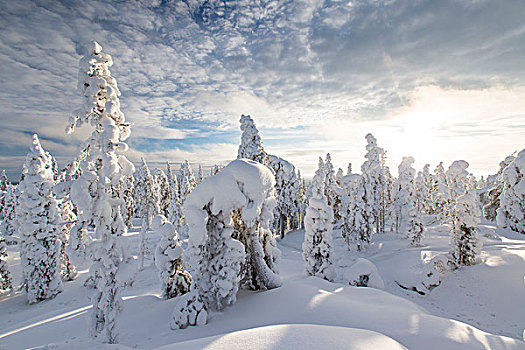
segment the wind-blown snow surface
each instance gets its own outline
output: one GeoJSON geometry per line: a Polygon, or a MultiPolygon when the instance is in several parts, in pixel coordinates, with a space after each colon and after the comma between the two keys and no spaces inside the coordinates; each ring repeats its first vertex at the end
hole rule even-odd
{"type": "MultiPolygon", "coordinates": [[[[162,300],[154,265],[146,260],[146,268],[138,274],[135,286],[124,291],[124,309],[119,322],[122,347],[149,349],[162,346],[166,349],[246,349],[248,343],[257,349],[351,348],[416,349],[525,349],[525,343],[502,335],[520,339],[524,328],[525,290],[523,275],[525,268],[525,240],[518,235],[486,225],[481,225],[481,235],[484,242],[483,263],[451,272],[444,277],[442,284],[424,296],[400,289],[395,280],[407,285],[419,283],[423,257],[448,252],[448,227],[431,227],[423,239],[423,247],[409,247],[408,241],[394,234],[374,235],[371,247],[358,256],[370,260],[377,268],[385,283],[385,290],[356,287],[325,281],[315,277],[306,277],[300,250],[304,235],[303,231],[290,232],[279,244],[282,254],[281,267],[282,287],[262,292],[240,291],[236,304],[219,313],[212,314],[207,325],[174,331],[169,330],[169,318],[174,305],[174,300],[162,300]]],[[[81,271],[78,280],[65,283],[64,291],[54,299],[31,305],[27,304],[25,296],[19,292],[0,296],[0,349],[18,349],[53,344],[58,349],[85,348],[101,348],[98,344],[91,343],[87,335],[87,317],[92,291],[82,286],[86,271],[81,271]]],[[[335,231],[336,262],[340,274],[359,257],[348,253],[335,231]]],[[[19,282],[20,268],[16,247],[9,246],[9,261],[15,284],[19,282]]],[[[134,247],[140,246],[137,228],[126,235],[134,247]]],[[[160,238],[152,235],[149,243],[155,245],[160,238]]]]}

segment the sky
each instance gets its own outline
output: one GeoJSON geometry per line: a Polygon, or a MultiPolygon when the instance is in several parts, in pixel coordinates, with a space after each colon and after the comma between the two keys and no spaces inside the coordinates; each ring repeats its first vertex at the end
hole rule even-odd
{"type": "Polygon", "coordinates": [[[364,160],[366,134],[370,132],[387,151],[387,163],[395,176],[402,156],[414,156],[419,171],[426,162],[433,168],[441,160],[447,168],[455,159],[465,159],[476,176],[496,173],[499,162],[508,155],[525,147],[525,21],[525,2],[517,0],[439,0],[283,1],[261,0],[221,1],[52,1],[0,0],[0,168],[5,168],[12,181],[17,181],[34,132],[38,133],[44,148],[57,158],[61,166],[73,158],[90,132],[89,127],[82,127],[74,135],[66,135],[64,131],[70,117],[82,102],[77,89],[78,62],[94,39],[114,58],[111,70],[121,90],[121,108],[127,120],[133,123],[127,156],[136,163],[143,157],[155,167],[167,161],[177,163],[187,159],[194,165],[209,166],[235,159],[240,138],[239,120],[241,114],[250,114],[259,128],[266,150],[295,164],[306,177],[313,175],[319,156],[330,152],[335,166],[345,169],[350,161],[357,172],[364,160]]]}

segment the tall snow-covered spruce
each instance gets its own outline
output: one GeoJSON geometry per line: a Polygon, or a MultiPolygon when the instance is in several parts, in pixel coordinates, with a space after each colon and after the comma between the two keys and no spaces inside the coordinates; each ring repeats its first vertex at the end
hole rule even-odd
{"type": "Polygon", "coordinates": [[[63,288],[60,273],[60,261],[61,243],[59,239],[60,231],[59,225],[60,221],[58,206],[53,193],[54,179],[51,156],[42,149],[37,135],[33,135],[32,147],[26,158],[23,171],[25,177],[19,185],[20,195],[16,212],[16,217],[20,238],[20,255],[23,278],[23,284],[30,304],[55,297],[63,288]]]}
{"type": "Polygon", "coordinates": [[[249,159],[265,165],[268,165],[269,162],[268,155],[263,147],[262,140],[256,127],[255,123],[252,118],[248,115],[241,115],[240,123],[240,127],[242,132],[241,139],[241,143],[238,150],[238,159],[249,159]]]}
{"type": "Polygon", "coordinates": [[[80,60],[78,88],[83,99],[82,108],[71,118],[66,133],[72,133],[76,127],[89,123],[93,126],[93,131],[87,142],[87,154],[81,165],[82,174],[72,183],[71,198],[77,207],[84,215],[91,216],[95,231],[87,250],[92,260],[91,273],[97,277],[96,290],[92,298],[93,305],[91,316],[90,334],[108,343],[118,343],[117,319],[122,309],[122,301],[121,290],[129,281],[134,270],[131,265],[131,261],[128,250],[123,244],[121,236],[128,231],[120,210],[125,204],[118,194],[118,186],[123,176],[132,176],[135,167],[121,153],[127,150],[127,145],[121,142],[130,136],[130,127],[120,109],[119,97],[120,93],[116,81],[111,75],[109,68],[113,63],[111,56],[102,52],[102,47],[95,41],[88,50],[86,56],[80,60]]]}
{"type": "Polygon", "coordinates": [[[384,150],[377,146],[377,139],[370,133],[365,136],[367,143],[366,148],[367,152],[365,156],[366,160],[362,165],[361,168],[365,189],[366,201],[366,205],[371,207],[371,211],[375,219],[376,227],[376,232],[384,232],[384,216],[385,212],[384,193],[384,171],[382,161],[384,154],[384,150]]]}
{"type": "Polygon", "coordinates": [[[335,271],[333,265],[332,229],[333,215],[332,207],[328,206],[326,197],[324,193],[325,188],[324,183],[325,175],[322,169],[318,169],[312,181],[311,188],[311,196],[308,201],[305,218],[305,239],[302,246],[303,250],[303,257],[305,264],[305,268],[308,275],[320,277],[325,279],[331,281],[335,278],[335,271]]]}
{"type": "Polygon", "coordinates": [[[186,218],[189,228],[188,254],[191,274],[194,281],[194,290],[178,298],[172,317],[171,325],[173,329],[204,323],[207,315],[206,310],[221,310],[235,302],[238,289],[243,286],[255,289],[269,289],[277,287],[281,284],[278,274],[278,265],[280,254],[269,228],[270,223],[273,218],[272,211],[275,206],[274,185],[274,177],[270,169],[259,163],[244,159],[236,159],[229,164],[217,174],[206,178],[192,192],[186,200],[184,207],[186,218]]]}
{"type": "Polygon", "coordinates": [[[525,148],[517,156],[505,169],[503,172],[503,190],[500,197],[500,207],[497,211],[497,223],[499,227],[507,227],[519,233],[525,234],[525,148]]]}

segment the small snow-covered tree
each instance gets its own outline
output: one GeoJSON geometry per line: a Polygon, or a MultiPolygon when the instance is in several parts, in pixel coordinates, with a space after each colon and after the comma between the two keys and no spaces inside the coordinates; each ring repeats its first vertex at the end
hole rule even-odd
{"type": "Polygon", "coordinates": [[[197,183],[192,170],[189,162],[186,160],[181,164],[180,171],[180,178],[179,176],[180,182],[179,184],[180,188],[180,200],[183,205],[187,197],[191,192],[197,183]]]}
{"type": "Polygon", "coordinates": [[[250,159],[265,165],[268,165],[269,161],[268,156],[266,152],[263,147],[263,143],[258,130],[252,118],[248,115],[241,115],[240,124],[240,128],[242,132],[241,139],[241,143],[239,146],[237,159],[250,159]]]}
{"type": "Polygon", "coordinates": [[[7,258],[8,257],[7,252],[7,245],[3,236],[0,233],[0,291],[4,291],[12,289],[12,282],[11,275],[8,269],[7,258]]]}
{"type": "Polygon", "coordinates": [[[499,227],[507,227],[519,233],[525,234],[525,149],[518,153],[517,157],[504,169],[502,178],[503,180],[503,190],[500,197],[500,207],[497,211],[497,223],[499,227]]]}
{"type": "Polygon", "coordinates": [[[0,193],[3,193],[7,191],[7,186],[9,185],[9,181],[7,177],[5,169],[3,169],[0,178],[0,193]]]}
{"type": "Polygon", "coordinates": [[[169,215],[168,211],[169,205],[171,201],[171,195],[170,186],[166,174],[160,169],[156,168],[153,175],[156,187],[156,191],[159,197],[159,213],[166,217],[169,215]]]}
{"type": "Polygon", "coordinates": [[[7,184],[6,192],[3,197],[3,205],[0,212],[0,231],[8,244],[16,244],[17,238],[15,237],[17,230],[16,218],[17,196],[17,188],[15,185],[7,184]]]}
{"type": "Polygon", "coordinates": [[[361,175],[357,174],[344,175],[341,180],[343,188],[342,205],[342,215],[343,219],[342,234],[347,244],[349,251],[353,244],[359,252],[362,250],[370,243],[370,239],[373,232],[375,222],[371,212],[367,212],[365,204],[365,196],[363,180],[361,175]]]}
{"type": "Polygon", "coordinates": [[[477,257],[481,251],[482,243],[479,239],[477,231],[477,226],[480,221],[481,212],[477,203],[477,195],[475,190],[469,190],[468,192],[456,198],[454,205],[451,211],[452,222],[451,229],[451,252],[450,250],[451,259],[458,265],[471,265],[475,263],[477,257]]]}
{"type": "Polygon", "coordinates": [[[423,232],[423,225],[417,208],[416,210],[414,176],[416,171],[412,166],[414,159],[413,157],[404,157],[399,167],[399,174],[396,185],[396,195],[395,199],[396,213],[396,232],[405,234],[410,240],[412,246],[419,246],[423,232]]]}
{"type": "Polygon", "coordinates": [[[92,310],[90,332],[93,337],[102,336],[104,341],[110,343],[118,343],[117,315],[122,311],[121,289],[130,282],[134,269],[130,268],[132,258],[120,238],[128,231],[121,214],[121,206],[126,205],[118,194],[118,187],[122,176],[133,176],[133,165],[121,153],[127,150],[127,145],[121,142],[130,136],[130,124],[125,121],[124,114],[120,111],[119,92],[116,81],[111,75],[109,68],[113,63],[111,56],[102,52],[102,47],[95,41],[80,62],[78,87],[83,99],[82,108],[70,120],[70,126],[65,130],[71,134],[76,127],[88,123],[92,125],[94,130],[89,139],[85,159],[81,164],[82,174],[74,182],[71,189],[71,198],[86,220],[90,220],[95,228],[93,239],[87,249],[93,263],[90,269],[91,274],[97,277],[95,293],[92,298],[93,306],[92,310]]]}
{"type": "Polygon", "coordinates": [[[325,188],[324,183],[325,175],[321,169],[318,169],[312,181],[311,188],[311,195],[306,212],[305,221],[305,239],[302,246],[303,250],[303,257],[305,264],[305,268],[308,275],[320,277],[325,279],[331,281],[335,278],[335,271],[333,265],[332,231],[333,211],[328,205],[324,191],[325,188]]]}
{"type": "Polygon", "coordinates": [[[298,168],[297,175],[297,183],[298,181],[297,195],[299,203],[298,209],[298,213],[299,227],[297,228],[304,228],[304,218],[306,210],[307,202],[305,195],[306,197],[306,185],[304,180],[301,176],[300,170],[298,168]]]}
{"type": "Polygon", "coordinates": [[[183,250],[178,236],[174,226],[163,215],[158,215],[153,220],[152,227],[161,237],[155,252],[155,264],[158,270],[159,276],[161,283],[161,289],[162,297],[166,299],[173,298],[186,293],[190,290],[191,282],[191,277],[184,267],[182,258],[183,250]]]}
{"type": "Polygon", "coordinates": [[[54,176],[51,155],[43,150],[36,134],[33,137],[31,150],[27,155],[24,166],[24,179],[19,185],[20,195],[16,212],[16,218],[20,235],[20,256],[22,268],[23,282],[29,303],[33,303],[43,300],[52,298],[62,291],[62,282],[60,276],[60,257],[61,243],[59,239],[59,226],[60,220],[57,203],[52,191],[54,184],[54,176]]]}
{"type": "Polygon", "coordinates": [[[135,188],[139,207],[139,215],[142,220],[140,235],[141,238],[139,252],[139,269],[144,269],[144,261],[146,257],[150,252],[147,236],[147,231],[150,229],[152,218],[160,212],[158,192],[156,190],[156,186],[154,178],[151,174],[146,162],[142,157],[142,164],[137,173],[137,184],[135,188]]]}
{"type": "Polygon", "coordinates": [[[450,195],[450,191],[447,183],[447,179],[443,165],[443,162],[440,162],[436,167],[434,172],[435,186],[435,191],[432,192],[432,201],[433,211],[436,217],[436,221],[442,223],[446,223],[448,219],[449,211],[450,195]]]}
{"type": "Polygon", "coordinates": [[[345,175],[349,175],[352,174],[352,163],[349,163],[347,169],[347,174],[345,175]]]}
{"type": "Polygon", "coordinates": [[[191,313],[193,305],[202,303],[206,310],[221,310],[236,301],[236,295],[241,284],[260,289],[270,289],[281,285],[277,270],[280,253],[269,229],[270,222],[273,218],[272,212],[275,205],[274,188],[274,177],[270,169],[256,162],[237,158],[216,175],[208,177],[192,191],[184,204],[185,214],[189,228],[188,257],[197,294],[191,292],[180,298],[173,316],[172,328],[184,326],[187,313],[191,313]]]}
{"type": "Polygon", "coordinates": [[[135,191],[134,176],[121,176],[120,192],[120,198],[124,199],[125,205],[121,207],[122,212],[121,214],[125,221],[127,227],[129,228],[133,227],[133,218],[137,209],[136,205],[134,191],[135,191]]]}
{"type": "Polygon", "coordinates": [[[503,174],[508,165],[512,163],[516,158],[515,156],[511,155],[506,157],[503,161],[499,163],[500,169],[499,167],[498,173],[489,177],[489,181],[487,193],[487,203],[483,206],[483,211],[485,218],[492,221],[496,221],[497,210],[500,206],[500,197],[503,190],[505,186],[503,178],[503,174]]]}
{"type": "Polygon", "coordinates": [[[202,182],[204,178],[204,175],[203,170],[201,164],[199,164],[198,171],[197,180],[196,178],[197,184],[198,184],[202,182]]]}

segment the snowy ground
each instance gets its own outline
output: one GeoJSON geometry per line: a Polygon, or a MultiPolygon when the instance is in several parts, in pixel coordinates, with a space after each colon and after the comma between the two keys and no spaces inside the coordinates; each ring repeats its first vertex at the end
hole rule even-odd
{"type": "MultiPolygon", "coordinates": [[[[419,285],[423,258],[448,251],[447,226],[433,227],[427,231],[422,248],[410,248],[406,240],[394,234],[375,235],[372,246],[359,256],[370,260],[376,265],[385,283],[385,290],[353,287],[304,276],[301,249],[304,231],[291,232],[278,245],[282,252],[281,271],[284,287],[264,292],[240,291],[237,303],[223,312],[213,314],[207,325],[175,331],[169,329],[169,318],[174,304],[172,300],[161,300],[156,268],[149,259],[146,269],[139,273],[135,285],[125,291],[124,311],[120,318],[121,348],[205,349],[368,349],[372,348],[389,349],[447,349],[460,348],[525,349],[525,343],[521,342],[525,325],[525,238],[511,232],[499,230],[490,225],[480,225],[484,243],[482,264],[448,273],[441,285],[425,296],[399,288],[396,281],[404,285],[419,285]]],[[[19,291],[0,296],[0,349],[22,349],[52,344],[49,349],[98,348],[87,338],[87,319],[92,291],[82,285],[87,271],[83,270],[75,281],[66,283],[64,292],[54,299],[28,306],[25,295],[19,291]]],[[[336,233],[334,242],[340,274],[359,257],[346,251],[336,233]]],[[[20,282],[20,266],[16,247],[9,246],[9,262],[15,284],[20,282]]],[[[127,237],[136,248],[140,244],[136,227],[127,237]]],[[[150,236],[152,248],[159,238],[150,236]]]]}

